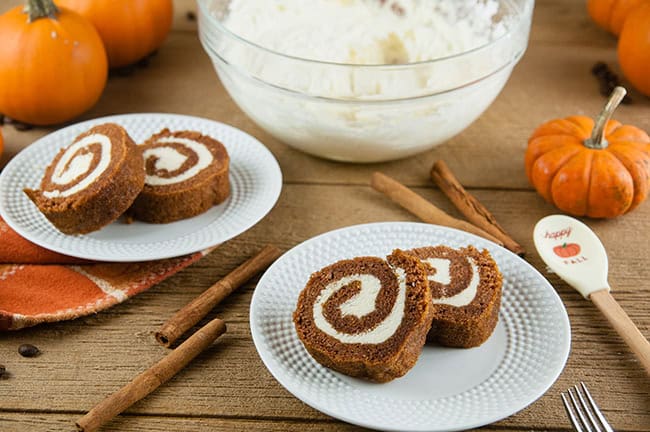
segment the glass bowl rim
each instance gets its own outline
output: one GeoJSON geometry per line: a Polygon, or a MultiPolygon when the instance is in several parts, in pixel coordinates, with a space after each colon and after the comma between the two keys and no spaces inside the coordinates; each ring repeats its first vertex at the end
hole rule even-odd
{"type": "MultiPolygon", "coordinates": [[[[253,48],[275,56],[284,58],[293,61],[317,65],[340,67],[347,67],[361,69],[385,69],[389,71],[425,65],[429,65],[467,56],[492,46],[518,32],[522,26],[528,21],[526,17],[532,18],[532,11],[534,7],[535,0],[521,0],[525,3],[523,7],[516,6],[513,0],[497,0],[501,3],[507,3],[514,7],[518,13],[515,15],[518,19],[516,23],[507,31],[486,43],[462,52],[450,55],[423,61],[400,64],[363,64],[341,63],[317,60],[294,56],[286,54],[270,49],[244,38],[228,29],[226,26],[209,11],[207,3],[213,0],[197,0],[201,16],[206,17],[209,23],[215,28],[228,37],[253,48]]],[[[198,29],[201,31],[201,24],[198,29]]]]}

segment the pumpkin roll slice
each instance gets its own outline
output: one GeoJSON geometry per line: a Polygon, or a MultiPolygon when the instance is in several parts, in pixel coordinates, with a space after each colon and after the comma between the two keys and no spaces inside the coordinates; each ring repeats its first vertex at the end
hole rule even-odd
{"type": "Polygon", "coordinates": [[[424,266],[415,258],[396,249],[386,260],[375,257],[362,257],[339,261],[312,274],[307,284],[300,294],[293,318],[298,335],[307,350],[314,359],[325,366],[351,376],[365,378],[379,382],[386,382],[403,375],[414,366],[425,342],[432,318],[432,303],[424,266]]]}
{"type": "Polygon", "coordinates": [[[446,246],[436,246],[414,249],[406,252],[420,259],[427,269],[429,286],[431,290],[433,307],[433,321],[427,339],[451,347],[469,348],[479,346],[489,338],[497,323],[501,300],[502,276],[495,262],[486,249],[481,252],[471,246],[457,250],[446,246]]]}
{"type": "Polygon", "coordinates": [[[83,234],[98,230],[114,221],[127,210],[144,186],[144,174],[142,154],[134,142],[123,128],[116,124],[109,123],[96,126],[76,138],[71,145],[60,150],[46,170],[38,190],[23,189],[27,195],[51,223],[60,231],[67,234],[83,234]]]}
{"type": "Polygon", "coordinates": [[[139,146],[142,150],[145,162],[146,176],[144,188],[129,210],[129,215],[139,220],[152,223],[167,223],[196,216],[225,200],[230,195],[229,174],[229,156],[224,146],[219,141],[198,132],[186,131],[171,132],[165,129],[139,146]]]}

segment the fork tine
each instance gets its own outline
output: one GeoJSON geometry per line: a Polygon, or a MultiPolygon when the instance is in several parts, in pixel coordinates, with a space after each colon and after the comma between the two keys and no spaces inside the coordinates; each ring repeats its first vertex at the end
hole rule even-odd
{"type": "Polygon", "coordinates": [[[609,424],[596,404],[584,382],[579,382],[585,395],[586,396],[593,411],[602,425],[606,432],[614,432],[609,424]]]}
{"type": "Polygon", "coordinates": [[[565,394],[566,393],[560,393],[565,409],[575,431],[578,432],[584,432],[584,430],[580,425],[579,420],[578,420],[570,407],[570,404],[565,394]]]}
{"type": "Polygon", "coordinates": [[[583,412],[584,407],[582,409],[580,405],[574,394],[575,391],[573,387],[568,390],[568,393],[572,403],[572,405],[578,416],[582,424],[588,432],[600,432],[600,428],[597,427],[597,425],[590,425],[587,421],[583,412]],[[592,428],[592,426],[596,426],[596,429],[592,428]]]}
{"type": "Polygon", "coordinates": [[[582,393],[577,385],[575,385],[574,390],[577,395],[579,401],[584,412],[585,413],[594,429],[598,431],[601,431],[599,424],[593,416],[592,411],[595,411],[593,405],[591,405],[591,410],[590,407],[585,400],[582,393]]]}

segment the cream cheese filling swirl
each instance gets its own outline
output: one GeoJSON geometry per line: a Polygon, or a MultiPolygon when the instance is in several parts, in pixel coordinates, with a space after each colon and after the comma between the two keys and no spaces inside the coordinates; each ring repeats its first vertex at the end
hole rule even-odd
{"type": "Polygon", "coordinates": [[[377,299],[382,289],[381,282],[376,276],[369,274],[354,274],[329,283],[320,293],[313,305],[313,314],[315,326],[328,335],[345,344],[380,344],[389,339],[398,329],[405,315],[406,291],[406,275],[404,270],[400,268],[394,268],[395,273],[398,280],[398,289],[396,298],[388,315],[371,329],[352,334],[340,332],[325,318],[324,307],[328,300],[339,291],[355,282],[360,284],[360,289],[357,293],[339,306],[342,317],[351,315],[361,318],[371,313],[375,310],[377,299]]]}
{"type": "Polygon", "coordinates": [[[143,155],[147,169],[145,184],[153,186],[162,186],[180,183],[190,179],[198,174],[212,163],[214,158],[213,154],[205,144],[191,139],[171,136],[158,138],[155,144],[162,144],[144,150],[143,155]]]}
{"type": "MultiPolygon", "coordinates": [[[[470,266],[472,275],[470,280],[464,289],[452,296],[448,297],[434,298],[433,301],[434,304],[444,304],[457,307],[465,306],[469,304],[473,301],[477,294],[480,281],[480,270],[472,258],[466,257],[470,266]]],[[[429,280],[435,282],[445,285],[451,284],[452,280],[452,276],[450,272],[451,264],[451,260],[444,258],[426,258],[428,259],[421,259],[436,270],[435,274],[427,276],[429,280]]]]}
{"type": "Polygon", "coordinates": [[[98,179],[106,170],[110,164],[111,158],[111,140],[103,134],[91,134],[74,143],[66,149],[56,165],[49,180],[50,184],[49,190],[44,190],[43,195],[47,198],[61,198],[68,197],[82,191],[98,179]],[[101,147],[99,152],[95,151],[97,146],[101,147]]]}

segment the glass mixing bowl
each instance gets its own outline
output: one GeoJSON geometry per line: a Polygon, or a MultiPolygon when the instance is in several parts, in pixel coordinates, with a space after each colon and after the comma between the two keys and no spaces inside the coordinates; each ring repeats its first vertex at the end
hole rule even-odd
{"type": "Polygon", "coordinates": [[[210,57],[222,83],[239,107],[259,125],[278,139],[293,147],[310,154],[329,159],[352,162],[377,162],[402,158],[422,152],[448,140],[465,129],[483,113],[498,95],[527,46],[535,0],[497,0],[499,8],[491,23],[493,35],[485,45],[458,54],[423,62],[393,65],[358,65],[331,63],[294,57],[272,51],[232,33],[224,24],[228,11],[229,0],[199,0],[199,35],[204,48],[210,57]]]}

